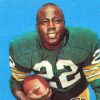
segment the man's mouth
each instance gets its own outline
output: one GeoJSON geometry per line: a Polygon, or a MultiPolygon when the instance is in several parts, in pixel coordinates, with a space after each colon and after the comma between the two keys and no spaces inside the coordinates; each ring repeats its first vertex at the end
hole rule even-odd
{"type": "Polygon", "coordinates": [[[50,38],[56,38],[56,35],[58,34],[54,33],[49,33],[48,36],[50,38]]]}
{"type": "Polygon", "coordinates": [[[47,35],[49,39],[50,38],[51,39],[56,38],[57,34],[57,32],[53,31],[49,31],[47,35]]]}

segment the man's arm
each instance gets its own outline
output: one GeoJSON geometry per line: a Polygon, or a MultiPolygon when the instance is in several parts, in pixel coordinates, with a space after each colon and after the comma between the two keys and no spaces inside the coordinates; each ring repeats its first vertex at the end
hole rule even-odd
{"type": "Polygon", "coordinates": [[[10,86],[12,93],[16,98],[18,100],[39,100],[46,99],[51,97],[52,93],[50,89],[47,89],[47,90],[44,94],[40,95],[36,95],[35,92],[36,91],[40,88],[33,87],[35,88],[33,88],[28,92],[29,93],[25,95],[23,88],[23,82],[26,77],[30,75],[31,69],[28,69],[23,66],[21,66],[15,63],[16,62],[14,58],[14,53],[12,52],[13,50],[10,45],[10,57],[9,58],[11,71],[10,86]]]}
{"type": "Polygon", "coordinates": [[[22,82],[20,82],[16,81],[12,76],[10,79],[10,88],[12,93],[16,98],[18,100],[26,100],[26,96],[24,92],[23,91],[22,86],[22,82]]]}
{"type": "MultiPolygon", "coordinates": [[[[14,55],[14,50],[16,49],[13,49],[13,42],[11,42],[9,46],[9,63],[11,71],[11,77],[9,83],[10,81],[10,88],[12,93],[16,99],[21,100],[26,100],[26,96],[24,92],[22,86],[23,88],[22,84],[24,79],[29,75],[30,71],[28,70],[29,71],[24,71],[24,67],[23,69],[19,64],[18,66],[15,62],[14,55]]],[[[20,53],[20,50],[19,51],[20,53]]]]}
{"type": "Polygon", "coordinates": [[[23,67],[21,71],[20,69],[19,71],[18,66],[11,57],[11,55],[9,59],[10,61],[11,74],[10,83],[10,88],[12,93],[17,100],[30,100],[26,98],[28,98],[24,92],[23,87],[23,82],[26,77],[30,75],[30,71],[26,71],[28,72],[24,71],[23,67]]]}
{"type": "Polygon", "coordinates": [[[96,100],[100,100],[100,49],[97,49],[94,54],[93,57],[93,61],[92,61],[90,66],[87,66],[83,69],[86,77],[88,81],[91,85],[96,95],[96,100]]]}
{"type": "Polygon", "coordinates": [[[35,87],[31,90],[30,90],[28,94],[26,96],[25,94],[22,87],[23,87],[22,84],[22,82],[20,82],[16,81],[12,76],[10,79],[10,86],[12,93],[14,96],[14,98],[15,96],[17,100],[50,100],[50,98],[52,94],[52,90],[48,88],[45,92],[44,94],[40,95],[36,95],[34,92],[38,90],[40,88],[35,87]]]}
{"type": "Polygon", "coordinates": [[[100,64],[97,65],[87,66],[84,68],[84,72],[87,79],[89,83],[92,87],[94,91],[96,96],[96,100],[100,100],[100,66],[97,66],[100,64]]]}

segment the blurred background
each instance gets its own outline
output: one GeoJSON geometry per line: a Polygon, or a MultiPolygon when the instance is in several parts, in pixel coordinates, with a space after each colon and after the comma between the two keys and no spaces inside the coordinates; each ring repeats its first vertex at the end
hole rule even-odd
{"type": "MultiPolygon", "coordinates": [[[[12,95],[9,86],[9,80],[11,73],[9,66],[8,56],[9,54],[9,42],[18,35],[23,34],[21,33],[26,32],[35,31],[36,29],[36,20],[35,18],[37,10],[44,4],[48,2],[51,2],[57,4],[63,11],[65,16],[66,26],[77,26],[91,29],[97,32],[100,39],[100,0],[0,0],[0,100],[15,100],[15,99],[12,95]]],[[[91,100],[94,100],[94,93],[91,100]]]]}

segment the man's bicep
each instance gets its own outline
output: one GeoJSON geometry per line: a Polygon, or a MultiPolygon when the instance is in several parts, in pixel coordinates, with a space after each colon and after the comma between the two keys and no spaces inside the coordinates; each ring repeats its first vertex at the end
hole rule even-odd
{"type": "Polygon", "coordinates": [[[25,71],[27,70],[23,68],[19,69],[20,66],[15,63],[11,56],[9,58],[9,63],[11,71],[11,75],[16,81],[21,82],[28,76],[30,75],[30,71],[29,70],[25,71]]]}
{"type": "Polygon", "coordinates": [[[100,79],[100,64],[93,64],[95,65],[86,66],[84,69],[84,73],[89,83],[92,81],[99,79],[100,79]]]}
{"type": "Polygon", "coordinates": [[[97,49],[94,53],[93,55],[93,59],[90,65],[89,66],[85,66],[83,70],[86,77],[88,81],[89,82],[99,79],[100,79],[100,49],[97,49]]]}

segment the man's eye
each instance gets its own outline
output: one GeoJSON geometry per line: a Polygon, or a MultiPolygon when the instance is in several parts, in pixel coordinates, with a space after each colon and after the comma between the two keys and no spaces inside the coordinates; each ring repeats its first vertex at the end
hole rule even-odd
{"type": "Polygon", "coordinates": [[[62,21],[58,19],[55,19],[54,22],[58,24],[59,23],[62,21]]]}
{"type": "Polygon", "coordinates": [[[49,23],[48,22],[47,20],[44,20],[40,23],[45,24],[49,23]]]}

